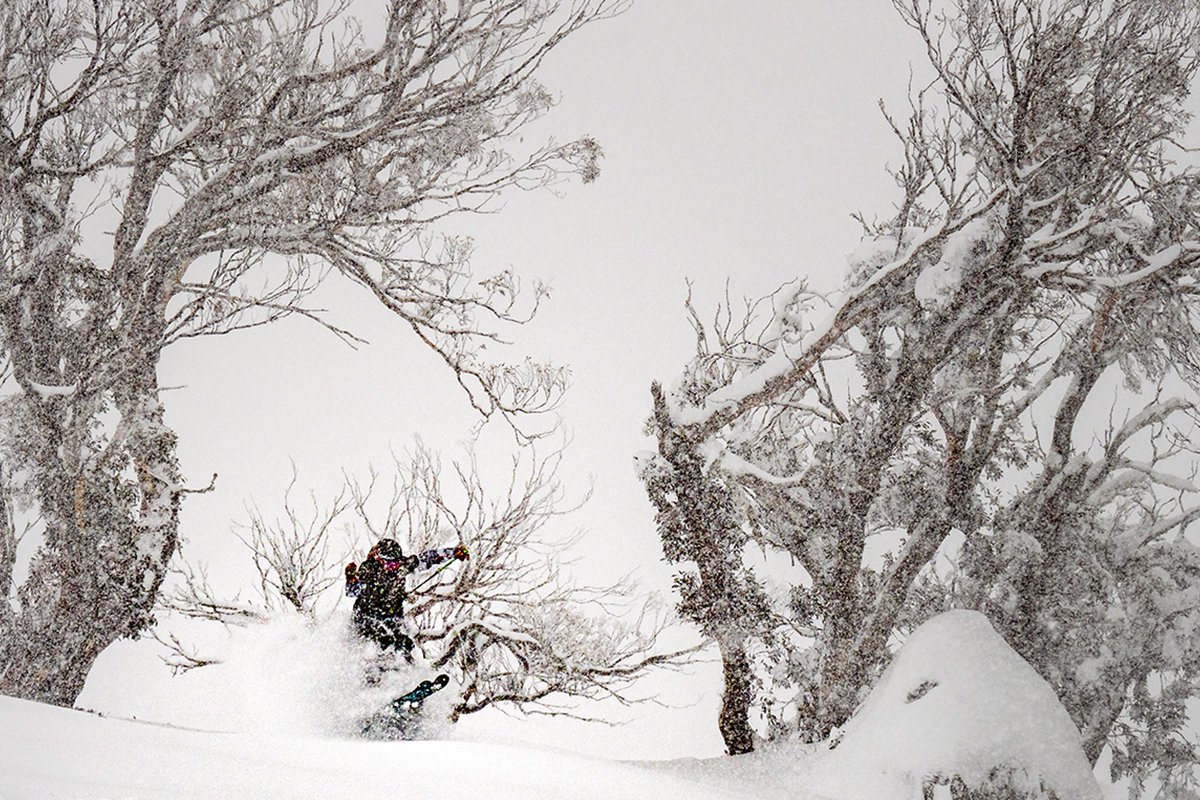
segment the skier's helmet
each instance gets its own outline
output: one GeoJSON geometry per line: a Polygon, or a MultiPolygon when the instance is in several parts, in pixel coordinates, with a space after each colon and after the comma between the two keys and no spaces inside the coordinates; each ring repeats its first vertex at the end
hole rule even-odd
{"type": "Polygon", "coordinates": [[[403,553],[398,542],[393,539],[386,538],[379,541],[375,548],[376,557],[384,561],[398,561],[403,558],[403,553]]]}

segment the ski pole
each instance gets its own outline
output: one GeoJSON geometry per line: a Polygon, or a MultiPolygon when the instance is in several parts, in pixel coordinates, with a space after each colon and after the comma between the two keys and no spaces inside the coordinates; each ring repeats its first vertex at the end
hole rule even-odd
{"type": "Polygon", "coordinates": [[[428,584],[439,574],[453,564],[456,559],[452,559],[433,572],[430,576],[412,589],[412,592],[415,593],[428,584]]]}

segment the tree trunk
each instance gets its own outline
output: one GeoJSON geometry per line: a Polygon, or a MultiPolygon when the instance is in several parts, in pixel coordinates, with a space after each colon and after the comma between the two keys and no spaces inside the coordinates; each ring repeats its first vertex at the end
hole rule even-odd
{"type": "Polygon", "coordinates": [[[749,710],[753,694],[750,679],[750,664],[743,642],[720,642],[724,681],[724,688],[719,719],[719,728],[729,755],[737,755],[752,752],[754,748],[753,733],[749,723],[749,710]]]}
{"type": "Polygon", "coordinates": [[[98,414],[78,415],[79,405],[59,415],[48,415],[44,398],[26,396],[20,400],[41,419],[57,421],[61,446],[37,448],[31,468],[46,537],[33,560],[29,576],[18,592],[19,607],[10,619],[11,630],[0,658],[0,693],[63,706],[71,705],[83,688],[87,674],[103,649],[121,637],[135,637],[151,626],[153,605],[178,539],[179,485],[174,433],[164,424],[152,366],[138,378],[131,378],[111,401],[121,416],[106,443],[97,441],[85,432],[98,423],[98,414]]]}
{"type": "Polygon", "coordinates": [[[816,727],[821,739],[827,739],[835,728],[839,727],[847,721],[855,709],[858,689],[855,666],[851,661],[853,645],[853,633],[847,620],[836,621],[828,617],[826,621],[827,632],[821,648],[820,673],[817,696],[816,727]]]}
{"type": "Polygon", "coordinates": [[[726,489],[705,475],[703,459],[692,442],[672,423],[660,384],[654,383],[652,388],[660,456],[671,466],[671,479],[667,485],[647,484],[651,499],[660,510],[660,535],[664,518],[673,520],[678,528],[669,535],[683,538],[684,550],[668,560],[689,560],[695,562],[700,600],[682,614],[718,643],[722,659],[724,688],[718,724],[729,755],[753,752],[754,740],[748,714],[753,697],[749,659],[744,646],[748,637],[762,623],[750,617],[753,604],[745,602],[754,589],[738,576],[738,567],[745,536],[731,512],[733,506],[726,489]]]}
{"type": "Polygon", "coordinates": [[[4,475],[0,473],[0,663],[4,663],[4,650],[8,635],[8,629],[11,610],[8,600],[12,587],[13,570],[15,565],[17,541],[13,523],[12,507],[7,486],[4,481],[4,475]]]}
{"type": "Polygon", "coordinates": [[[57,602],[49,609],[24,609],[19,613],[6,650],[6,661],[0,674],[0,694],[62,706],[71,706],[82,690],[88,673],[99,654],[118,637],[118,632],[100,627],[92,614],[78,614],[76,609],[63,602],[57,602]]]}

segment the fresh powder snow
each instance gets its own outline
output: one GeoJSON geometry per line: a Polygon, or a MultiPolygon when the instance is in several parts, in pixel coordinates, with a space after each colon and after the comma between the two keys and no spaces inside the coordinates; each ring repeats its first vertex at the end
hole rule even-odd
{"type": "Polygon", "coordinates": [[[198,731],[110,718],[0,696],[0,800],[45,800],[49,798],[122,798],[126,800],[160,798],[226,798],[230,800],[322,800],[384,796],[455,800],[530,800],[638,798],[716,800],[740,796],[669,771],[546,750],[464,741],[379,742],[277,733],[229,733],[198,731]]]}
{"type": "Polygon", "coordinates": [[[849,800],[877,800],[881,798],[920,798],[926,780],[959,777],[970,787],[982,785],[997,768],[1018,787],[1029,790],[1049,789],[1061,800],[1094,800],[1101,792],[1081,748],[1079,733],[1051,687],[1000,637],[983,614],[958,609],[938,615],[913,632],[857,713],[846,725],[839,745],[814,760],[798,783],[822,795],[849,800]]]}
{"type": "MultiPolygon", "coordinates": [[[[0,696],[0,800],[132,798],[219,798],[255,800],[360,797],[366,787],[389,787],[410,797],[544,800],[563,798],[640,798],[701,800],[732,797],[771,800],[920,800],[927,779],[957,776],[975,786],[999,765],[1019,785],[1052,789],[1060,800],[1093,800],[1100,792],[1081,750],[1077,732],[1049,686],[1001,639],[981,613],[954,610],[935,617],[913,633],[832,749],[793,742],[774,743],[746,756],[655,761],[616,760],[563,750],[571,744],[520,741],[521,722],[514,718],[504,729],[432,724],[420,741],[369,741],[354,734],[347,717],[396,688],[356,689],[352,665],[359,662],[339,625],[307,626],[300,620],[276,621],[232,651],[229,663],[197,672],[208,704],[225,708],[226,727],[216,731],[184,726],[99,715],[0,696]]],[[[431,716],[444,712],[454,684],[427,704],[431,716]]],[[[180,714],[164,716],[180,724],[180,714]]]]}

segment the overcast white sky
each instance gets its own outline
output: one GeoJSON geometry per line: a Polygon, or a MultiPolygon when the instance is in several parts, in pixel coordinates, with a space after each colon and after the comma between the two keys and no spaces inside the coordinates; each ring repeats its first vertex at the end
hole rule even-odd
{"type": "MultiPolygon", "coordinates": [[[[600,179],[592,185],[564,184],[557,196],[546,191],[511,196],[501,212],[487,219],[452,220],[445,230],[476,236],[475,269],[483,275],[508,267],[551,284],[554,293],[535,322],[517,333],[520,349],[571,367],[574,381],[560,412],[573,437],[563,477],[581,492],[594,475],[596,496],[578,518],[605,564],[619,569],[660,559],[651,510],[632,471],[631,456],[653,444],[642,435],[651,379],[670,380],[692,353],[693,338],[681,305],[692,278],[701,310],[713,308],[728,278],[733,295],[761,295],[802,274],[817,286],[834,287],[860,234],[850,212],[887,213],[894,194],[882,166],[898,152],[875,104],[883,96],[896,108],[903,103],[913,39],[883,2],[643,2],[615,20],[595,24],[564,43],[546,63],[541,79],[563,99],[528,138],[595,136],[606,152],[600,179]]],[[[280,497],[294,459],[304,482],[322,486],[343,469],[359,472],[420,437],[449,454],[476,420],[448,373],[370,299],[343,288],[328,295],[337,319],[372,341],[354,351],[307,321],[296,320],[237,335],[186,342],[166,352],[161,384],[183,386],[165,396],[170,421],[178,432],[185,475],[198,485],[220,472],[216,492],[187,498],[183,526],[198,553],[227,540],[227,527],[251,497],[267,510],[280,497]]]]}
{"type": "MultiPolygon", "coordinates": [[[[486,219],[452,221],[446,232],[469,232],[477,238],[475,269],[485,274],[510,266],[555,288],[540,317],[519,335],[524,350],[571,366],[575,379],[560,413],[573,437],[562,475],[569,491],[582,492],[594,477],[595,497],[569,524],[587,529],[578,570],[609,578],[639,567],[648,588],[667,588],[670,569],[662,564],[652,511],[632,470],[633,453],[654,446],[642,433],[651,379],[671,380],[692,352],[693,338],[682,310],[687,278],[695,281],[698,307],[711,309],[729,280],[733,295],[761,295],[800,275],[819,288],[835,287],[860,234],[851,212],[886,215],[896,194],[882,167],[899,152],[876,106],[881,97],[902,116],[910,62],[921,57],[913,37],[883,0],[760,0],[750,3],[729,0],[640,0],[624,15],[584,30],[564,43],[547,61],[540,79],[563,100],[528,136],[564,140],[590,133],[605,150],[601,177],[593,185],[564,184],[559,197],[545,192],[510,197],[502,212],[486,219]]],[[[372,344],[353,351],[308,322],[288,322],[246,333],[182,343],[165,354],[161,384],[182,386],[165,395],[169,420],[179,434],[183,472],[197,486],[220,472],[215,492],[187,497],[182,517],[192,556],[219,563],[242,557],[228,527],[251,498],[268,512],[278,502],[295,461],[304,486],[332,487],[342,469],[362,474],[368,464],[384,465],[417,435],[449,456],[476,420],[448,373],[368,298],[337,290],[328,298],[344,312],[338,320],[370,339],[372,344]]],[[[714,720],[693,750],[698,756],[719,749],[714,720]]],[[[701,686],[712,709],[718,685],[701,686]]]]}

